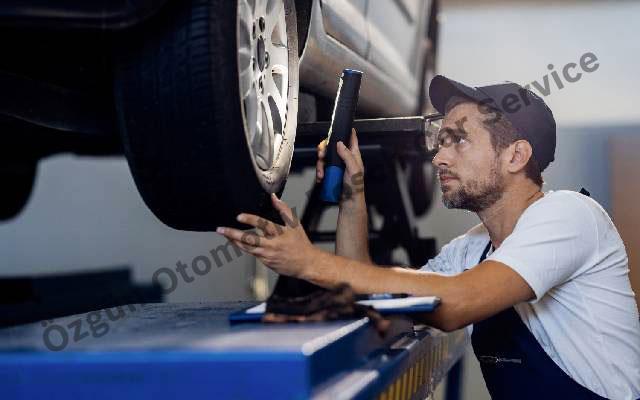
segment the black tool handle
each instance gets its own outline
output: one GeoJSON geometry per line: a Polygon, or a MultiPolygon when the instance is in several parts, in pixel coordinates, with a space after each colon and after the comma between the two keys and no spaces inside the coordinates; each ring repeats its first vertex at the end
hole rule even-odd
{"type": "Polygon", "coordinates": [[[342,141],[347,147],[349,144],[349,140],[356,109],[362,76],[362,72],[350,69],[345,69],[340,79],[331,122],[329,130],[329,140],[326,148],[325,161],[325,176],[323,180],[323,188],[321,196],[324,201],[336,203],[339,201],[342,190],[342,177],[345,167],[344,163],[337,152],[337,142],[342,141]]]}

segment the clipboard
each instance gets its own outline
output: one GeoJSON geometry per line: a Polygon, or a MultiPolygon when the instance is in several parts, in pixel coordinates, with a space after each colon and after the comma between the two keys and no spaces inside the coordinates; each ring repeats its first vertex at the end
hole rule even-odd
{"type": "MultiPolygon", "coordinates": [[[[371,306],[383,315],[404,314],[409,314],[431,312],[437,308],[441,301],[441,299],[435,296],[414,297],[413,296],[402,298],[379,299],[361,300],[356,302],[359,304],[371,306]]],[[[229,322],[233,323],[248,322],[260,322],[266,310],[266,303],[263,302],[255,306],[246,308],[229,314],[229,322]]]]}

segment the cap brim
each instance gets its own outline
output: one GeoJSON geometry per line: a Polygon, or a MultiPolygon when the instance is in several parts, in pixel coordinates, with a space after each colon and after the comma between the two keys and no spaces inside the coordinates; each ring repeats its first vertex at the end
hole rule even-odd
{"type": "Polygon", "coordinates": [[[447,104],[451,98],[456,97],[466,98],[475,102],[483,102],[492,101],[487,96],[478,90],[451,79],[445,77],[441,75],[436,75],[432,80],[429,87],[429,96],[432,104],[437,111],[442,114],[445,114],[447,104]]]}

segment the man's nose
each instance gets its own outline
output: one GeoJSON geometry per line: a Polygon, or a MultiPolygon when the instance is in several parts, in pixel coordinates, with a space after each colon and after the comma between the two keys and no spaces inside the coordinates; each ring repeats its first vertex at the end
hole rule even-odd
{"type": "Polygon", "coordinates": [[[440,147],[438,151],[434,157],[432,161],[432,164],[437,167],[450,167],[451,165],[451,157],[447,148],[443,147],[440,147]]]}

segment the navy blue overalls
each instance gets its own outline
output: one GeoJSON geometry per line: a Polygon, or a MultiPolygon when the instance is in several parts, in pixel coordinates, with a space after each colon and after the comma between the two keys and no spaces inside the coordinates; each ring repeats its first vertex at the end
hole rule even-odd
{"type": "MultiPolygon", "coordinates": [[[[602,398],[576,382],[561,369],[547,354],[523,322],[513,307],[511,307],[485,320],[473,325],[472,340],[473,349],[479,361],[485,382],[493,400],[562,399],[602,399],[602,398]]],[[[478,262],[484,261],[491,247],[490,241],[478,262]]]]}

